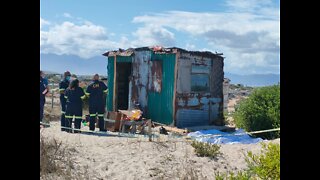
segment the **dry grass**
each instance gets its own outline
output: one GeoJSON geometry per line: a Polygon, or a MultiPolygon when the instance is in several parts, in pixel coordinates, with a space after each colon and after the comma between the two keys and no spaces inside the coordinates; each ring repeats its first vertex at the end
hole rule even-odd
{"type": "Polygon", "coordinates": [[[69,169],[71,169],[72,165],[70,166],[71,163],[68,163],[68,160],[70,160],[70,156],[64,156],[67,154],[65,148],[66,147],[62,147],[62,143],[54,139],[50,139],[46,138],[41,135],[40,136],[40,177],[44,179],[50,179],[50,175],[65,176],[69,173],[64,172],[64,168],[63,165],[69,165],[69,169]]]}
{"type": "Polygon", "coordinates": [[[40,134],[40,179],[63,179],[67,180],[76,179],[88,179],[86,172],[82,172],[75,169],[74,164],[74,153],[77,151],[73,148],[69,148],[65,145],[53,138],[49,139],[40,134]]]}

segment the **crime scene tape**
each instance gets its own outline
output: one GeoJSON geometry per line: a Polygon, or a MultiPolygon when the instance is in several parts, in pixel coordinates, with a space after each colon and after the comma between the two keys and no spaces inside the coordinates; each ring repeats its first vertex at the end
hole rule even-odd
{"type": "MultiPolygon", "coordinates": [[[[115,136],[107,132],[94,131],[88,130],[79,129],[62,126],[58,126],[61,128],[63,128],[69,130],[73,130],[83,132],[90,133],[99,134],[103,134],[111,136],[115,136]]],[[[135,136],[136,134],[125,133],[121,133],[119,132],[117,136],[122,137],[130,137],[134,138],[137,136],[135,136]]],[[[46,123],[40,122],[40,124],[46,126],[50,126],[50,124],[46,123]]],[[[155,135],[150,135],[153,136],[155,135]]]]}
{"type": "MultiPolygon", "coordinates": [[[[224,134],[206,135],[200,135],[195,138],[197,138],[201,137],[205,137],[209,138],[211,137],[228,136],[236,136],[249,134],[249,135],[253,134],[257,134],[267,132],[280,131],[280,128],[275,128],[273,129],[272,129],[256,131],[249,132],[229,134],[224,134]]],[[[60,127],[65,129],[74,130],[82,132],[92,133],[101,134],[111,135],[110,133],[97,131],[85,130],[78,129],[61,126],[60,127]]],[[[117,136],[124,137],[135,137],[136,134],[122,133],[119,132],[117,136]]],[[[46,123],[40,122],[40,124],[48,126],[50,126],[50,124],[46,123]]],[[[151,136],[156,136],[155,134],[151,134],[151,136]]],[[[195,139],[191,137],[190,137],[187,138],[190,139],[195,139]]],[[[144,135],[147,136],[149,135],[144,135]]]]}
{"type": "Polygon", "coordinates": [[[257,134],[267,132],[280,131],[280,128],[275,128],[273,129],[263,130],[248,132],[241,133],[227,134],[217,134],[211,135],[213,134],[209,135],[211,134],[205,135],[200,135],[195,138],[202,137],[208,137],[208,138],[212,137],[227,136],[237,136],[249,134],[249,135],[253,134],[257,134]]]}

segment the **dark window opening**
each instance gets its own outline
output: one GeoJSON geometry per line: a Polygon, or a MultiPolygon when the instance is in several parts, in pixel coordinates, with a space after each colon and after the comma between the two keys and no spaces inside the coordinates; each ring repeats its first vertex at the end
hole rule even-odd
{"type": "Polygon", "coordinates": [[[209,75],[207,74],[192,74],[191,77],[191,91],[197,92],[201,91],[205,91],[205,92],[209,91],[209,75]]]}
{"type": "Polygon", "coordinates": [[[209,73],[210,71],[209,66],[201,65],[192,65],[191,74],[191,91],[194,92],[209,92],[210,90],[210,84],[209,73]]]}

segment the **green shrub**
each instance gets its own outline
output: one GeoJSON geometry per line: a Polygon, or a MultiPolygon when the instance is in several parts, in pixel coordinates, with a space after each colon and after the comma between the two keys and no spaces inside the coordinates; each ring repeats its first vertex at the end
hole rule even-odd
{"type": "Polygon", "coordinates": [[[248,173],[257,175],[259,178],[264,179],[269,179],[276,180],[280,179],[280,144],[270,143],[268,144],[262,143],[262,150],[260,155],[254,155],[250,150],[248,153],[246,157],[246,161],[248,165],[248,173]]]}
{"type": "Polygon", "coordinates": [[[248,154],[245,156],[245,160],[247,164],[248,168],[248,169],[241,171],[239,171],[236,175],[232,172],[224,173],[215,172],[215,179],[218,180],[242,180],[261,179],[280,180],[280,146],[279,144],[271,143],[268,144],[262,143],[262,147],[261,154],[257,155],[258,154],[254,154],[250,151],[246,153],[248,154]]]}
{"type": "MultiPolygon", "coordinates": [[[[273,86],[269,86],[255,89],[248,99],[242,100],[239,105],[235,107],[234,119],[237,127],[243,128],[247,131],[255,131],[276,128],[280,128],[280,85],[275,85],[273,86]]],[[[263,133],[257,134],[257,136],[265,139],[271,139],[280,137],[280,132],[267,132],[263,133]]]]}
{"type": "Polygon", "coordinates": [[[216,144],[205,143],[201,142],[193,141],[191,144],[192,147],[194,147],[196,154],[201,157],[208,157],[213,158],[220,154],[220,146],[216,144]]]}
{"type": "Polygon", "coordinates": [[[245,171],[240,171],[236,174],[232,172],[226,173],[218,173],[220,172],[215,173],[215,180],[249,180],[253,179],[250,174],[249,174],[245,171]]]}

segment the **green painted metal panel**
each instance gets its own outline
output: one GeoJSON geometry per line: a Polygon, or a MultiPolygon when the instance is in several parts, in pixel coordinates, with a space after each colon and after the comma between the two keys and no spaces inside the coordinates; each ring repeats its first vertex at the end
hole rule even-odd
{"type": "Polygon", "coordinates": [[[147,115],[149,119],[150,118],[154,121],[165,124],[170,125],[173,121],[173,106],[174,84],[174,75],[175,75],[174,71],[176,63],[176,54],[156,54],[152,53],[151,60],[161,60],[162,62],[162,88],[160,93],[154,92],[148,92],[148,111],[147,115]]]}
{"type": "Polygon", "coordinates": [[[117,63],[122,62],[132,62],[132,56],[117,56],[117,63]]]}
{"type": "Polygon", "coordinates": [[[113,111],[113,95],[114,79],[114,57],[108,57],[108,69],[107,67],[108,71],[107,73],[108,75],[108,88],[109,90],[108,89],[107,102],[107,110],[109,111],[113,111]]]}

